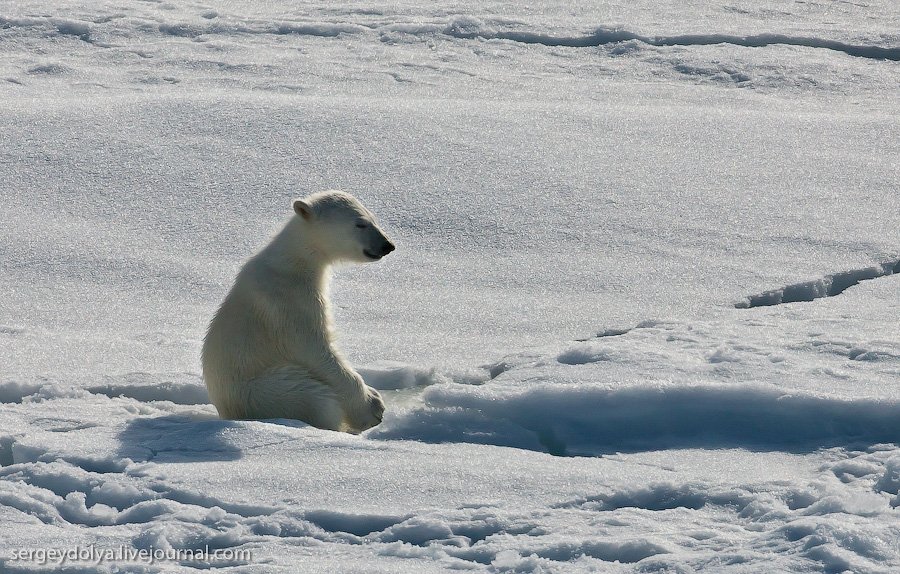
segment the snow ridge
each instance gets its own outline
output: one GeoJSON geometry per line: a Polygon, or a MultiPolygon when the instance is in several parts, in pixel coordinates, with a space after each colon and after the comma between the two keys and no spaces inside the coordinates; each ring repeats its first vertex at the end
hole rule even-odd
{"type": "Polygon", "coordinates": [[[460,385],[443,385],[430,388],[425,395],[428,408],[411,411],[368,433],[370,438],[419,441],[432,443],[463,442],[520,448],[562,456],[601,456],[612,453],[681,448],[746,448],[752,450],[802,452],[859,442],[869,444],[900,441],[900,402],[861,399],[852,401],[806,393],[786,391],[770,385],[750,384],[706,384],[700,385],[659,384],[619,386],[593,386],[558,384],[539,385],[524,391],[499,395],[491,390],[460,385]]]}

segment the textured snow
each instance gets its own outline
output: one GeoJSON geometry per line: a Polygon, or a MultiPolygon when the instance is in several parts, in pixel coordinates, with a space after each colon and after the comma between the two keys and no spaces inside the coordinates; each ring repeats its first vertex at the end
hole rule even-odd
{"type": "Polygon", "coordinates": [[[893,2],[658,2],[517,3],[303,2],[13,0],[0,4],[0,203],[0,572],[186,572],[213,567],[233,572],[893,572],[900,568],[900,216],[896,185],[900,178],[900,4],[893,2]],[[199,349],[206,324],[241,264],[290,216],[290,198],[328,187],[351,190],[383,221],[399,250],[379,264],[337,269],[332,289],[341,349],[389,403],[384,423],[359,437],[321,431],[294,421],[223,422],[216,417],[199,374],[199,349]],[[252,550],[252,558],[54,563],[13,558],[18,550],[89,548],[252,550]]]}

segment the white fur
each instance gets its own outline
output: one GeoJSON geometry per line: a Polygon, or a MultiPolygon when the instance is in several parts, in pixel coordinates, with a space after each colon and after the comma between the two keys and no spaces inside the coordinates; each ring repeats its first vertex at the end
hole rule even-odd
{"type": "Polygon", "coordinates": [[[369,212],[353,197],[343,192],[321,192],[294,202],[295,214],[280,233],[260,252],[244,265],[231,290],[213,318],[204,342],[202,357],[204,378],[212,401],[223,419],[291,418],[301,420],[320,428],[356,433],[379,424],[385,407],[378,392],[367,386],[335,348],[327,290],[330,265],[337,261],[372,261],[389,243],[369,212]]]}

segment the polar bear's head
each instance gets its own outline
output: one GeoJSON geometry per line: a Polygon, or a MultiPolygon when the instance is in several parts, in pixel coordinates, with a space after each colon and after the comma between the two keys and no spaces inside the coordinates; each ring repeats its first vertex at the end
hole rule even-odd
{"type": "Polygon", "coordinates": [[[293,207],[297,216],[303,220],[314,247],[333,261],[345,261],[368,262],[376,261],[393,251],[395,247],[376,222],[373,214],[368,210],[353,196],[345,192],[333,190],[315,193],[305,198],[294,200],[293,207]]]}

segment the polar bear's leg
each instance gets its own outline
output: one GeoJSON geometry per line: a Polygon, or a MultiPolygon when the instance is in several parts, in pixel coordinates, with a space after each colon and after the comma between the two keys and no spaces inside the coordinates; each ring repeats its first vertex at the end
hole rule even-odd
{"type": "Polygon", "coordinates": [[[248,382],[249,393],[247,408],[247,418],[257,419],[276,418],[286,418],[300,420],[319,428],[333,430],[341,430],[343,422],[344,413],[336,396],[330,387],[317,381],[306,369],[297,365],[287,365],[270,371],[259,377],[248,382]]]}

